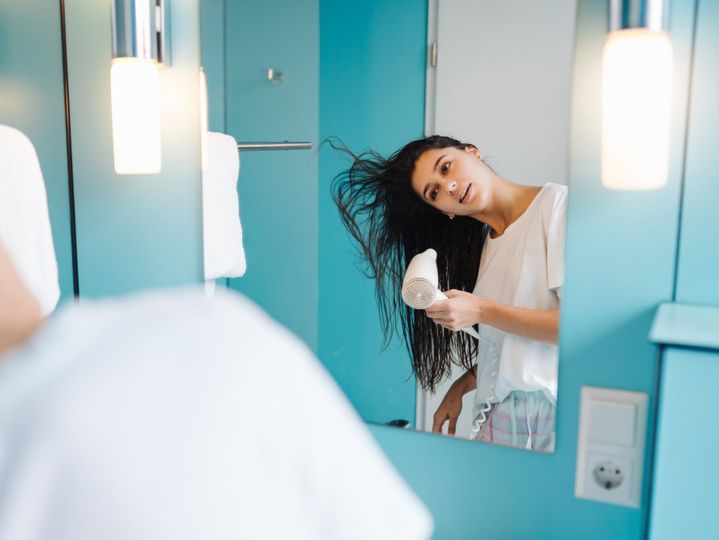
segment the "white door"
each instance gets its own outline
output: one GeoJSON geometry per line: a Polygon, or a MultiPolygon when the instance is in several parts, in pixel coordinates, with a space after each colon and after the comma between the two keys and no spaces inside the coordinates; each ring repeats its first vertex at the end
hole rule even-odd
{"type": "MultiPolygon", "coordinates": [[[[547,182],[567,183],[571,74],[576,18],[576,0],[429,0],[426,134],[448,135],[478,147],[487,161],[500,175],[520,183],[541,185],[547,182]]],[[[430,431],[432,427],[432,416],[450,385],[462,372],[457,370],[432,394],[418,388],[417,411],[417,428],[430,431]]],[[[467,436],[471,427],[472,393],[465,396],[463,410],[457,426],[457,436],[467,436]]]]}

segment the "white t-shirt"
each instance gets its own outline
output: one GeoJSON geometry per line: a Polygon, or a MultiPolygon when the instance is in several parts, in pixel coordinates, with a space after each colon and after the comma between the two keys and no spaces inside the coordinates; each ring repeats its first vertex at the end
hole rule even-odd
{"type": "MultiPolygon", "coordinates": [[[[566,215],[567,186],[549,183],[542,187],[524,213],[497,238],[487,237],[481,258],[474,294],[513,306],[541,310],[558,309],[564,277],[563,257],[566,215]]],[[[479,324],[479,335],[493,344],[498,364],[496,385],[492,393],[492,347],[481,340],[479,347],[478,388],[476,402],[501,402],[512,390],[543,391],[551,403],[556,403],[558,346],[544,343],[511,334],[487,325],[479,324]]]]}
{"type": "Polygon", "coordinates": [[[423,539],[431,536],[431,516],[383,454],[354,410],[320,363],[299,340],[240,295],[222,291],[210,299],[200,289],[143,294],[119,300],[86,301],[64,305],[28,343],[0,358],[0,538],[13,540],[168,539],[361,539],[368,538],[423,539]]]}

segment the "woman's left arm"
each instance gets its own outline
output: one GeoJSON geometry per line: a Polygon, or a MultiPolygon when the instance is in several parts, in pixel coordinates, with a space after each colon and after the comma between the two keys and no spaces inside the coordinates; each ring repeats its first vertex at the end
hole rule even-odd
{"type": "Polygon", "coordinates": [[[523,308],[500,303],[486,298],[477,296],[463,291],[450,290],[445,292],[448,300],[437,301],[426,310],[427,315],[435,322],[453,331],[459,331],[463,328],[479,323],[489,325],[512,334],[542,342],[553,344],[558,343],[559,309],[543,310],[523,308]]]}
{"type": "Polygon", "coordinates": [[[512,334],[542,342],[553,344],[558,344],[559,314],[559,309],[544,310],[523,308],[504,304],[480,297],[476,297],[480,306],[480,322],[497,328],[512,334]]]}

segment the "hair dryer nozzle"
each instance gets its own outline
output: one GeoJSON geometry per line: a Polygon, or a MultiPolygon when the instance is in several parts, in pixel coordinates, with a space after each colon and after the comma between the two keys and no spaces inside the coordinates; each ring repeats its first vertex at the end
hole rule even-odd
{"type": "Polygon", "coordinates": [[[405,279],[402,290],[402,298],[406,304],[415,309],[427,309],[438,297],[437,293],[441,294],[436,285],[426,278],[420,277],[413,277],[415,278],[405,279]]]}
{"type": "MultiPolygon", "coordinates": [[[[448,299],[438,288],[438,275],[436,262],[437,252],[430,248],[412,258],[407,268],[401,292],[403,300],[407,305],[415,309],[428,309],[436,300],[448,299]]],[[[480,335],[472,328],[465,328],[464,331],[478,339],[480,335]]]]}
{"type": "Polygon", "coordinates": [[[426,309],[435,301],[438,290],[438,275],[436,262],[437,254],[435,250],[430,248],[414,256],[411,260],[407,268],[403,282],[402,291],[402,297],[406,304],[415,309],[426,309]]]}

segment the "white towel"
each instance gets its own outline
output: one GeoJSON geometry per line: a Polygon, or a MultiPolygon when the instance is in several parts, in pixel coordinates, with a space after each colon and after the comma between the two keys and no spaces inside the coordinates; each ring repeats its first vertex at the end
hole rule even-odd
{"type": "Polygon", "coordinates": [[[60,294],[57,265],[48,210],[45,186],[38,158],[32,143],[20,130],[4,125],[0,125],[0,240],[12,259],[21,278],[39,302],[44,315],[48,315],[56,307],[60,294]]]}
{"type": "Polygon", "coordinates": [[[213,299],[206,299],[197,290],[159,291],[109,300],[86,300],[65,306],[31,343],[0,358],[0,538],[8,540],[94,540],[101,538],[141,540],[252,539],[344,540],[365,539],[417,540],[429,538],[433,527],[428,511],[390,463],[336,383],[303,343],[244,297],[221,289],[213,299]],[[278,372],[284,375],[273,380],[272,399],[267,399],[266,381],[278,372]],[[264,403],[260,415],[255,404],[264,403]]]}
{"type": "Polygon", "coordinates": [[[237,192],[237,183],[240,167],[237,143],[233,137],[222,133],[208,132],[207,137],[207,162],[203,171],[203,228],[204,250],[204,271],[206,281],[224,277],[238,277],[244,275],[247,267],[243,245],[243,235],[239,212],[239,200],[237,192]]]}

